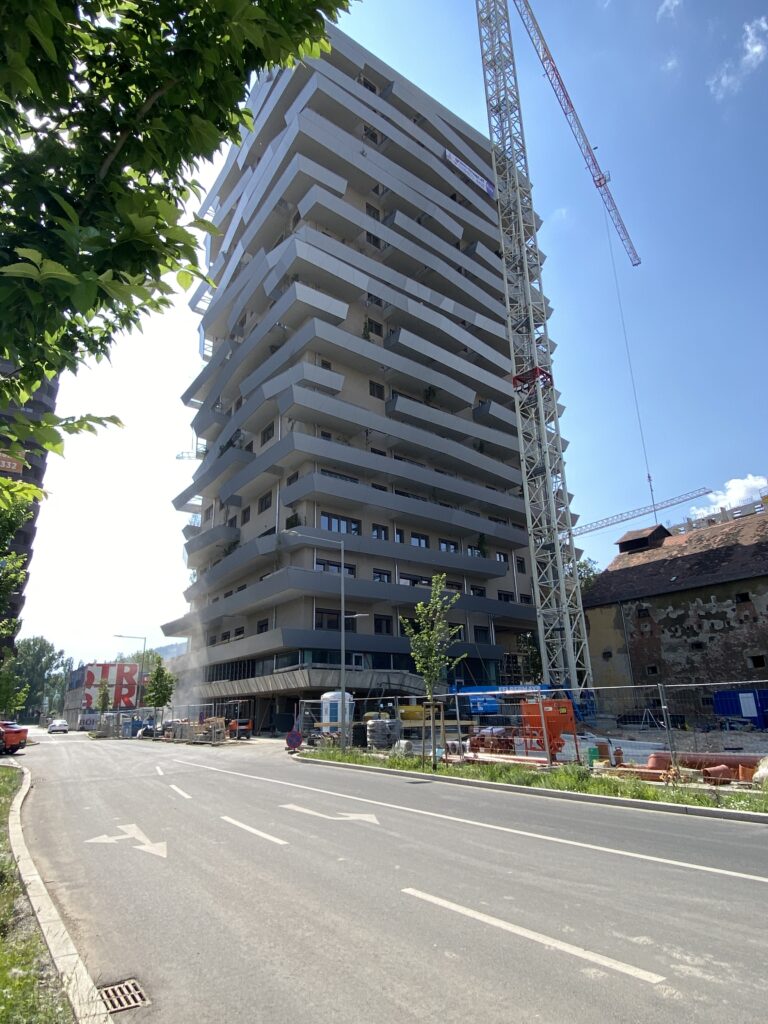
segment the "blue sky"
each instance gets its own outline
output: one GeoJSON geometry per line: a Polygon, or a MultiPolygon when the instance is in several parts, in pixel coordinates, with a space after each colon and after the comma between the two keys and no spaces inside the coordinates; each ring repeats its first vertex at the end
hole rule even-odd
{"type": "MultiPolygon", "coordinates": [[[[766,318],[768,211],[768,0],[535,0],[536,14],[602,167],[612,174],[611,188],[643,263],[633,269],[614,233],[611,237],[656,497],[660,500],[704,485],[719,490],[735,479],[726,496],[738,499],[750,474],[766,474],[766,318]]],[[[52,495],[41,512],[22,635],[44,635],[78,659],[108,658],[133,644],[114,639],[113,633],[134,633],[163,644],[160,625],[187,610],[181,594],[188,580],[182,554],[184,516],[174,513],[170,500],[188,483],[194,464],[175,457],[191,447],[190,414],[177,399],[198,369],[196,320],[179,301],[172,312],[149,321],[143,333],[120,343],[110,364],[85,370],[62,386],[60,412],[118,412],[126,428],[69,441],[65,460],[53,459],[45,482],[52,495]]],[[[567,440],[567,479],[581,523],[650,503],[601,201],[514,8],[512,19],[535,204],[544,221],[538,240],[545,254],[544,285],[555,311],[549,327],[556,343],[555,376],[567,409],[560,425],[567,440]]],[[[345,31],[479,129],[487,130],[473,0],[362,0],[340,23],[345,31]]],[[[621,531],[644,524],[642,520],[582,537],[584,552],[605,567],[621,531]]],[[[685,505],[660,514],[661,522],[680,520],[689,510],[685,505]]]]}

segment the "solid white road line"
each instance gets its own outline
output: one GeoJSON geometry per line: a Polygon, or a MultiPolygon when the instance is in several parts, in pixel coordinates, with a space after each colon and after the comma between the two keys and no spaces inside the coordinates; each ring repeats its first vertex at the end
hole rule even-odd
{"type": "Polygon", "coordinates": [[[156,766],[156,773],[157,771],[158,775],[163,776],[164,774],[163,770],[158,766],[156,766]]]}
{"type": "Polygon", "coordinates": [[[170,788],[182,797],[186,799],[191,799],[191,796],[174,784],[170,784],[170,788]]]}
{"type": "Polygon", "coordinates": [[[258,830],[248,825],[226,816],[221,816],[223,820],[241,829],[278,845],[289,845],[287,841],[258,830]]]}
{"type": "Polygon", "coordinates": [[[582,849],[690,870],[749,881],[768,884],[768,876],[756,875],[624,850],[513,828],[395,804],[309,786],[287,781],[258,776],[253,774],[218,768],[205,764],[177,759],[177,763],[219,773],[241,777],[253,780],[353,801],[426,817],[454,822],[479,828],[582,849]]]}
{"type": "Polygon", "coordinates": [[[543,934],[510,923],[506,921],[412,888],[404,888],[402,892],[432,904],[540,944],[544,946],[590,962],[598,966],[628,975],[642,981],[655,985],[665,980],[663,976],[659,975],[543,934]]]}

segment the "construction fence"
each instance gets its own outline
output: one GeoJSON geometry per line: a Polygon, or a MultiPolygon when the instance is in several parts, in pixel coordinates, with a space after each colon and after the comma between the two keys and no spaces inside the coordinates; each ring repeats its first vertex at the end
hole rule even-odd
{"type": "Polygon", "coordinates": [[[678,685],[662,684],[597,688],[579,693],[523,687],[466,691],[436,695],[433,702],[409,698],[360,698],[347,694],[344,712],[338,693],[299,702],[296,726],[307,745],[341,745],[365,749],[416,754],[431,750],[433,731],[440,757],[467,759],[511,759],[538,764],[589,762],[599,759],[640,764],[665,752],[673,766],[687,754],[738,756],[756,762],[768,753],[768,684],[736,682],[724,684],[678,685]]]}

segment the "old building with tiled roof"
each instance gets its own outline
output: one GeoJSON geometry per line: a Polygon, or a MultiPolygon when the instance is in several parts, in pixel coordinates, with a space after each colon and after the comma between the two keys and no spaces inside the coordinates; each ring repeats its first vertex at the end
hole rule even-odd
{"type": "Polygon", "coordinates": [[[584,597],[595,686],[634,686],[662,684],[717,684],[729,682],[768,683],[768,512],[674,535],[662,526],[628,532],[618,542],[619,554],[597,578],[584,597]]]}

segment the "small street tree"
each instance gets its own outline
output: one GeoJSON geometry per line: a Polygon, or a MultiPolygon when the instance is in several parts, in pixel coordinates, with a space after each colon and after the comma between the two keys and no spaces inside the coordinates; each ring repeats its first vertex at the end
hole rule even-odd
{"type": "Polygon", "coordinates": [[[103,715],[109,710],[111,701],[110,698],[109,688],[106,680],[102,680],[97,693],[96,704],[97,710],[103,715]]]}
{"type": "Polygon", "coordinates": [[[460,597],[459,593],[445,591],[446,574],[437,574],[432,577],[430,598],[428,602],[417,602],[413,620],[401,617],[400,622],[410,641],[412,657],[417,671],[423,678],[431,715],[431,729],[432,765],[435,770],[437,762],[433,695],[436,684],[442,679],[447,671],[453,669],[466,655],[451,658],[448,652],[461,630],[461,626],[449,624],[447,614],[460,597]]]}
{"type": "Polygon", "coordinates": [[[157,708],[163,709],[169,704],[175,687],[176,678],[163,664],[161,656],[156,656],[156,663],[145,687],[144,696],[145,703],[153,707],[154,721],[157,721],[157,708]]]}

